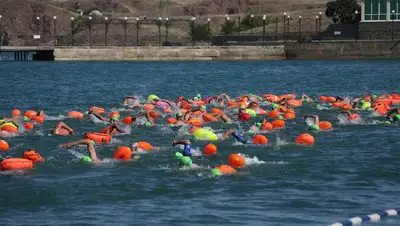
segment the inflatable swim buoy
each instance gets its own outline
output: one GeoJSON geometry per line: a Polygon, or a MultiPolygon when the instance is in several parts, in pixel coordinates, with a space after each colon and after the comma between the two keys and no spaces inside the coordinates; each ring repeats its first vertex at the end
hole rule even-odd
{"type": "Polygon", "coordinates": [[[33,168],[33,162],[30,160],[22,158],[11,158],[7,159],[4,159],[0,164],[0,170],[16,170],[29,169],[33,168]]]}
{"type": "Polygon", "coordinates": [[[320,121],[318,125],[321,130],[327,130],[332,128],[332,124],[330,122],[326,121],[320,121]]]}
{"type": "Polygon", "coordinates": [[[19,117],[21,114],[20,110],[16,109],[14,109],[11,114],[13,117],[19,117]]]}
{"type": "Polygon", "coordinates": [[[288,100],[287,103],[288,105],[294,107],[298,107],[302,106],[303,102],[300,100],[290,99],[292,100],[288,100]]]}
{"type": "Polygon", "coordinates": [[[285,125],[285,121],[278,119],[271,122],[271,123],[273,126],[273,128],[283,128],[285,125]]]}
{"type": "Polygon", "coordinates": [[[195,138],[201,140],[205,140],[214,141],[218,140],[218,138],[216,134],[215,135],[212,131],[202,128],[198,128],[194,133],[195,138]]]}
{"type": "Polygon", "coordinates": [[[23,153],[23,158],[26,159],[27,159],[33,162],[44,162],[44,158],[37,153],[36,151],[32,150],[28,150],[23,153]]]}
{"type": "Polygon", "coordinates": [[[279,101],[279,97],[275,95],[271,94],[265,94],[264,96],[263,94],[263,99],[264,99],[269,102],[274,103],[279,101]]]}
{"type": "Polygon", "coordinates": [[[14,133],[18,133],[18,128],[13,124],[15,123],[10,122],[6,122],[8,123],[5,123],[1,125],[0,126],[0,130],[3,131],[14,133]]]}
{"type": "Polygon", "coordinates": [[[90,132],[85,134],[85,139],[89,139],[96,142],[97,143],[108,143],[110,142],[112,138],[111,135],[107,134],[99,133],[94,133],[90,132]]]}
{"type": "Polygon", "coordinates": [[[0,140],[0,151],[8,151],[9,149],[9,145],[6,141],[2,140],[0,140]]]}
{"type": "Polygon", "coordinates": [[[295,139],[295,141],[297,144],[310,145],[314,144],[315,140],[313,136],[312,135],[307,133],[304,133],[300,135],[295,139]]]}
{"type": "Polygon", "coordinates": [[[209,122],[216,122],[217,120],[218,119],[213,116],[214,115],[208,114],[204,114],[202,117],[204,121],[209,122]]]}
{"type": "Polygon", "coordinates": [[[274,118],[278,118],[280,116],[280,112],[276,110],[273,110],[268,113],[268,117],[274,118]]]}
{"type": "Polygon", "coordinates": [[[169,104],[166,102],[161,101],[157,101],[155,104],[155,106],[163,108],[169,107],[169,104]]]}
{"type": "Polygon", "coordinates": [[[25,116],[29,119],[33,118],[32,117],[37,115],[37,112],[32,110],[29,110],[25,112],[24,115],[25,116]]]}
{"type": "Polygon", "coordinates": [[[132,149],[126,146],[119,146],[114,153],[113,157],[118,160],[125,161],[126,161],[130,160],[132,155],[132,149]]]}
{"type": "Polygon", "coordinates": [[[236,168],[240,168],[244,166],[245,166],[246,160],[245,162],[245,158],[238,154],[231,154],[228,159],[229,164],[233,167],[236,168]]]}
{"type": "Polygon", "coordinates": [[[197,118],[192,118],[187,121],[192,125],[196,127],[201,127],[203,123],[203,121],[197,118]]]}
{"type": "Polygon", "coordinates": [[[140,142],[136,142],[137,145],[140,149],[148,151],[149,150],[155,149],[154,148],[150,143],[142,141],[138,141],[140,142]]]}
{"type": "Polygon", "coordinates": [[[71,118],[80,119],[84,117],[83,113],[76,111],[71,111],[67,113],[67,116],[71,118]]]}
{"type": "Polygon", "coordinates": [[[104,108],[94,106],[89,109],[89,110],[95,113],[100,114],[104,114],[105,112],[104,108]]]}

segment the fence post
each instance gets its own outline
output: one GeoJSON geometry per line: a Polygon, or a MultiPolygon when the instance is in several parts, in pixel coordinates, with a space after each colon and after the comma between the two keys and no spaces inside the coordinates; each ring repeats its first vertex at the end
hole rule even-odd
{"type": "Polygon", "coordinates": [[[57,17],[55,16],[53,16],[53,46],[54,46],[58,45],[56,43],[56,21],[57,17]]]}
{"type": "Polygon", "coordinates": [[[137,16],[136,21],[136,45],[138,48],[139,44],[139,34],[140,24],[140,20],[137,16]]]}
{"type": "Polygon", "coordinates": [[[74,34],[73,30],[74,24],[74,17],[71,17],[71,22],[70,27],[71,25],[70,30],[71,28],[70,32],[71,34],[70,33],[71,37],[71,46],[74,46],[74,34]]]}

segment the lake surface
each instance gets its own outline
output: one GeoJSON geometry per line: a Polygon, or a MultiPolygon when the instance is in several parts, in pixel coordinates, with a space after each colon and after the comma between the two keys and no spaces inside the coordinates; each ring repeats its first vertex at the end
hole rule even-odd
{"type": "MultiPolygon", "coordinates": [[[[399,207],[400,178],[399,125],[374,125],[368,112],[360,112],[363,123],[352,125],[338,122],[338,110],[317,110],[307,105],[296,110],[297,119],[288,122],[285,129],[265,134],[269,140],[268,146],[246,145],[237,145],[232,139],[214,142],[218,148],[218,156],[208,157],[200,154],[208,141],[195,141],[192,145],[195,149],[194,162],[202,166],[200,170],[179,170],[177,161],[172,154],[180,149],[171,146],[171,140],[182,137],[176,128],[166,126],[166,117],[157,120],[156,128],[132,127],[129,135],[115,136],[110,145],[95,145],[99,157],[106,160],[106,164],[95,166],[80,163],[78,157],[85,153],[85,149],[77,148],[68,151],[59,147],[63,143],[80,139],[85,132],[101,130],[106,125],[87,120],[65,119],[66,113],[73,110],[84,112],[91,106],[99,106],[111,110],[120,110],[122,119],[130,113],[123,110],[121,102],[125,95],[139,95],[145,98],[150,94],[156,94],[160,97],[174,100],[179,96],[193,97],[198,93],[207,96],[224,92],[232,96],[248,93],[261,94],[272,93],[278,94],[293,93],[300,95],[305,93],[316,99],[321,95],[337,95],[355,97],[367,93],[394,93],[400,91],[400,63],[396,61],[259,61],[255,62],[164,62],[160,63],[74,62],[0,62],[1,81],[0,86],[0,116],[8,116],[15,107],[22,111],[43,109],[50,118],[42,125],[37,125],[34,130],[21,136],[5,139],[11,145],[11,151],[0,153],[4,156],[20,157],[26,149],[33,148],[46,158],[46,162],[29,171],[0,173],[0,225],[326,225],[352,217],[399,207]],[[332,122],[334,129],[330,132],[315,133],[316,144],[310,147],[294,145],[294,137],[308,130],[303,118],[304,113],[318,114],[321,120],[332,122]],[[121,145],[129,145],[140,140],[149,142],[158,147],[157,151],[142,155],[141,160],[122,163],[112,160],[114,150],[121,145]],[[216,178],[210,175],[210,168],[220,164],[228,164],[227,158],[232,152],[246,155],[247,165],[235,175],[216,178]],[[63,137],[46,135],[59,121],[63,121],[75,129],[76,135],[63,137]]],[[[209,126],[219,135],[229,128],[239,128],[241,132],[247,131],[248,123],[236,123],[229,125],[217,123],[209,126]]],[[[382,220],[378,225],[400,225],[400,217],[382,220]]]]}

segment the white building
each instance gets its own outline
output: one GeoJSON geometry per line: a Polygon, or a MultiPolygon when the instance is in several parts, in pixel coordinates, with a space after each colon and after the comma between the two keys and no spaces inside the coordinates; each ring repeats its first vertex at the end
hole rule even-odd
{"type": "Polygon", "coordinates": [[[361,21],[364,22],[377,22],[381,21],[381,22],[385,21],[400,20],[400,0],[362,0],[361,5],[361,21]]]}

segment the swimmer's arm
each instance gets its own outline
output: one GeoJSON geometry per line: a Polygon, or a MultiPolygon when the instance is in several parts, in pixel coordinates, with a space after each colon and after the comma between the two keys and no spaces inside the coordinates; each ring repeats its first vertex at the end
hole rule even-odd
{"type": "Polygon", "coordinates": [[[146,111],[145,115],[149,123],[150,122],[152,124],[154,124],[153,120],[149,113],[147,112],[146,111]]]}
{"type": "Polygon", "coordinates": [[[229,131],[225,132],[221,139],[222,140],[224,140],[228,138],[229,136],[230,135],[234,133],[234,130],[227,130],[229,131]]]}
{"type": "Polygon", "coordinates": [[[95,149],[92,143],[90,142],[89,141],[87,146],[88,150],[88,151],[90,154],[91,159],[93,163],[101,163],[101,160],[98,159],[97,156],[95,149]]]}
{"type": "Polygon", "coordinates": [[[68,149],[78,145],[87,145],[91,144],[91,140],[87,139],[83,139],[83,140],[76,141],[63,144],[62,147],[66,148],[68,149]]]}
{"type": "Polygon", "coordinates": [[[119,132],[121,133],[125,133],[126,131],[118,125],[114,123],[112,126],[114,128],[119,132]]]}
{"type": "Polygon", "coordinates": [[[107,119],[103,116],[95,112],[91,112],[91,114],[92,114],[98,118],[99,119],[103,121],[108,121],[108,119],[107,119]]]}
{"type": "Polygon", "coordinates": [[[341,113],[343,113],[347,115],[347,116],[351,116],[353,114],[348,110],[343,112],[341,113]]]}
{"type": "Polygon", "coordinates": [[[336,98],[336,102],[341,101],[345,100],[344,99],[343,97],[337,96],[336,98]]]}
{"type": "Polygon", "coordinates": [[[69,131],[70,134],[74,134],[74,130],[68,126],[64,123],[61,125],[61,128],[63,128],[69,131]]]}
{"type": "Polygon", "coordinates": [[[307,117],[313,118],[314,122],[314,124],[317,124],[318,126],[319,122],[319,116],[315,115],[306,115],[305,114],[304,119],[309,118],[307,117]]]}
{"type": "Polygon", "coordinates": [[[184,145],[186,145],[191,144],[190,140],[174,140],[172,143],[173,146],[175,146],[179,144],[184,145]]]}

